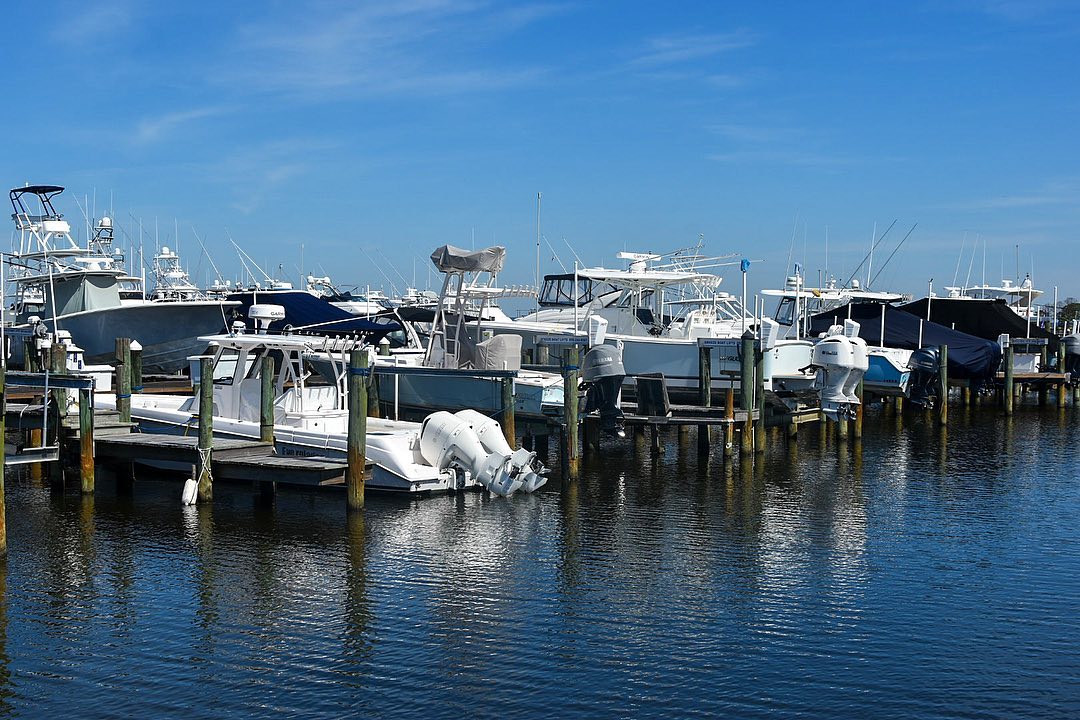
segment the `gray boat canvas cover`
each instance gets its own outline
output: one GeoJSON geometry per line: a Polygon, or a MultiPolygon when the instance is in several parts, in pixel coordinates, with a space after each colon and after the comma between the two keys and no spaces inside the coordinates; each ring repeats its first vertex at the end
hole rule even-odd
{"type": "Polygon", "coordinates": [[[504,263],[506,251],[503,246],[494,246],[475,251],[467,251],[451,245],[445,245],[436,249],[430,256],[433,263],[443,273],[458,272],[484,272],[497,273],[501,271],[504,263]]]}

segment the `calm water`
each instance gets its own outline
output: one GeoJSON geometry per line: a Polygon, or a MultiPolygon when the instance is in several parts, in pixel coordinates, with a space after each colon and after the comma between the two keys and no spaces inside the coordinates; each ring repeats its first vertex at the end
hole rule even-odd
{"type": "Polygon", "coordinates": [[[1011,424],[987,409],[975,421],[954,409],[947,446],[924,420],[871,416],[862,450],[821,447],[817,429],[804,429],[796,447],[774,436],[766,461],[733,468],[698,458],[692,433],[683,448],[672,434],[659,460],[627,440],[586,465],[581,481],[506,500],[473,494],[414,501],[372,497],[362,518],[346,520],[342,495],[282,491],[270,506],[245,489],[220,487],[213,507],[180,508],[180,484],[148,479],[123,498],[104,480],[95,499],[56,494],[23,475],[8,474],[9,556],[0,599],[0,715],[33,717],[238,717],[242,716],[371,717],[748,717],[1047,718],[1080,716],[1080,465],[1076,452],[1080,414],[1022,410],[1011,424]]]}

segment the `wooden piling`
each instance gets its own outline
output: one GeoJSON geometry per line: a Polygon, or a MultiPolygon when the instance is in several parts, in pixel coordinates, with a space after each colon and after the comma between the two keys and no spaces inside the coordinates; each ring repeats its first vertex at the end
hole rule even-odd
{"type": "MultiPolygon", "coordinates": [[[[116,407],[120,422],[131,423],[131,364],[130,349],[131,341],[127,338],[115,338],[115,356],[116,360],[115,379],[116,407]]],[[[208,379],[209,387],[212,392],[212,375],[208,379]]],[[[208,365],[212,368],[212,362],[208,365]]]]}
{"type": "Polygon", "coordinates": [[[143,375],[142,346],[138,342],[133,340],[129,346],[131,387],[131,392],[135,394],[142,393],[144,389],[143,384],[143,375]]]}
{"type": "Polygon", "coordinates": [[[853,426],[853,435],[855,440],[861,440],[863,433],[863,427],[866,397],[864,389],[864,382],[861,378],[856,388],[856,396],[859,400],[859,404],[856,407],[855,414],[855,418],[853,426]]]}
{"type": "Polygon", "coordinates": [[[765,399],[764,350],[759,339],[755,343],[755,380],[754,384],[755,394],[754,406],[758,413],[758,418],[754,426],[754,450],[756,454],[764,454],[766,446],[765,408],[765,399]]]}
{"type": "Polygon", "coordinates": [[[262,358],[260,370],[260,441],[274,444],[274,384],[276,372],[274,357],[267,355],[262,358]]]}
{"type": "MultiPolygon", "coordinates": [[[[50,349],[49,358],[49,369],[52,374],[67,374],[67,347],[59,343],[54,343],[50,349]]],[[[67,405],[68,395],[66,390],[54,387],[49,391],[57,409],[57,415],[61,418],[65,417],[67,413],[67,405]]]]}
{"type": "MultiPolygon", "coordinates": [[[[49,396],[46,400],[44,412],[49,413],[49,408],[55,408],[55,414],[50,417],[49,426],[49,432],[44,439],[44,444],[64,447],[64,432],[63,419],[67,413],[67,391],[54,386],[49,389],[49,396]]],[[[55,341],[45,354],[43,359],[46,363],[47,369],[53,376],[66,374],[66,346],[55,341]]],[[[51,484],[58,489],[62,489],[65,481],[64,464],[58,460],[47,464],[47,471],[51,484]]]]}
{"type": "Polygon", "coordinates": [[[354,349],[350,354],[348,385],[348,401],[347,470],[346,474],[347,496],[347,510],[358,511],[363,509],[365,502],[366,422],[367,401],[366,382],[368,371],[368,356],[366,350],[354,349]]]}
{"type": "MultiPolygon", "coordinates": [[[[706,347],[699,347],[699,403],[703,408],[711,407],[711,349],[706,347]]],[[[698,426],[698,449],[700,453],[709,453],[711,441],[711,429],[709,425],[703,424],[698,426]]]]}
{"type": "Polygon", "coordinates": [[[722,455],[726,458],[730,457],[733,453],[735,423],[734,418],[734,390],[733,386],[729,386],[726,391],[725,404],[724,443],[722,455]]]}
{"type": "Polygon", "coordinates": [[[79,389],[79,421],[80,443],[80,467],[81,493],[86,494],[93,494],[95,490],[94,436],[94,418],[93,395],[91,388],[79,389]]]}
{"type": "Polygon", "coordinates": [[[1006,415],[1012,415],[1014,406],[1014,370],[1013,366],[1014,354],[1014,349],[1011,343],[1005,348],[1004,367],[1004,386],[1003,395],[1004,407],[1006,415]]]}
{"type": "Polygon", "coordinates": [[[938,410],[938,421],[939,425],[944,426],[948,424],[948,407],[949,395],[948,372],[948,345],[941,345],[939,359],[939,388],[940,400],[938,410]]]}
{"type": "Polygon", "coordinates": [[[514,389],[514,377],[506,377],[501,379],[501,391],[502,425],[504,435],[511,448],[516,448],[516,427],[515,412],[514,389]]]}
{"type": "Polygon", "coordinates": [[[40,361],[35,340],[33,337],[27,337],[24,342],[24,367],[27,372],[41,372],[40,361]]]}
{"type": "Polygon", "coordinates": [[[564,416],[566,437],[565,442],[567,461],[567,468],[571,476],[577,476],[580,466],[579,419],[578,396],[577,388],[579,372],[579,347],[570,345],[566,350],[566,361],[564,365],[564,416]]]}
{"type": "Polygon", "coordinates": [[[6,367],[0,363],[0,557],[7,557],[6,518],[5,475],[6,464],[5,453],[2,441],[6,433],[6,389],[5,382],[6,367]]]}
{"type": "Polygon", "coordinates": [[[747,412],[740,439],[740,455],[747,455],[753,452],[753,421],[752,417],[755,389],[754,379],[755,353],[755,342],[752,334],[748,330],[742,337],[741,347],[740,390],[740,401],[741,409],[747,412]]]}
{"type": "MultiPolygon", "coordinates": [[[[200,358],[199,409],[199,426],[198,445],[199,461],[197,466],[198,478],[198,488],[197,499],[199,503],[209,502],[213,500],[213,490],[211,469],[213,440],[213,377],[214,361],[212,357],[205,356],[200,358]]],[[[122,374],[125,379],[131,378],[126,371],[122,374]]],[[[123,363],[120,367],[128,367],[128,363],[123,363]]],[[[130,408],[127,415],[130,419],[130,408]]]]}
{"type": "Polygon", "coordinates": [[[367,416],[370,418],[381,418],[379,384],[379,377],[372,371],[366,384],[367,390],[367,416]]]}

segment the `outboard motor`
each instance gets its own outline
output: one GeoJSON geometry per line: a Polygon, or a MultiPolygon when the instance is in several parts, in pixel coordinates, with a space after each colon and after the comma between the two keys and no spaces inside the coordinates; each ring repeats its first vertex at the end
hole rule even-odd
{"type": "MultiPolygon", "coordinates": [[[[511,471],[509,454],[486,451],[467,420],[445,411],[438,411],[427,416],[422,422],[420,434],[420,453],[426,462],[439,470],[452,469],[473,478],[486,489],[497,495],[509,496],[523,484],[523,479],[511,471]]],[[[458,485],[463,488],[468,482],[463,479],[458,485]]]]}
{"type": "Polygon", "coordinates": [[[1065,363],[1064,372],[1070,373],[1074,384],[1080,382],[1080,334],[1071,334],[1066,336],[1062,339],[1065,349],[1065,363]]]}
{"type": "Polygon", "coordinates": [[[490,453],[497,453],[509,457],[510,474],[522,480],[520,489],[526,492],[534,492],[546,483],[549,470],[540,462],[535,453],[521,448],[513,451],[507,442],[500,424],[495,420],[473,409],[466,409],[456,412],[455,416],[467,422],[485,450],[490,453]]]}
{"type": "Polygon", "coordinates": [[[862,404],[856,391],[865,374],[869,368],[869,358],[865,340],[859,336],[860,324],[847,318],[844,323],[844,336],[848,338],[852,347],[852,369],[844,385],[844,394],[851,406],[862,404]]]}
{"type": "Polygon", "coordinates": [[[812,365],[818,370],[816,385],[819,389],[821,409],[826,416],[834,420],[847,419],[852,415],[849,397],[846,392],[846,387],[856,363],[852,340],[843,335],[841,326],[834,326],[829,333],[815,344],[812,353],[812,365]]]}
{"type": "Polygon", "coordinates": [[[623,413],[619,407],[619,393],[626,375],[623,363],[621,349],[615,346],[602,344],[591,347],[585,355],[582,368],[582,386],[586,392],[584,413],[599,412],[602,431],[621,438],[625,437],[623,413]]]}
{"type": "Polygon", "coordinates": [[[908,362],[908,367],[911,372],[908,390],[909,400],[916,405],[929,408],[933,407],[938,394],[938,381],[940,361],[940,352],[937,346],[929,346],[917,350],[912,353],[908,362]]]}

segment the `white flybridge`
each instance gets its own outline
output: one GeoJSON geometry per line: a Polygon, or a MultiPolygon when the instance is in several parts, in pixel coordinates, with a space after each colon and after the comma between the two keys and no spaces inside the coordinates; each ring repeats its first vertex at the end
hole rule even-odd
{"type": "Polygon", "coordinates": [[[1035,303],[1045,292],[1035,288],[1029,274],[1018,286],[1009,279],[1003,279],[1000,285],[992,285],[984,284],[975,286],[945,287],[948,292],[947,298],[960,299],[973,299],[1002,300],[1020,317],[1036,325],[1041,321],[1040,308],[1035,303]]]}
{"type": "Polygon", "coordinates": [[[5,304],[14,311],[14,324],[28,326],[31,317],[38,317],[49,330],[67,330],[85,352],[87,362],[103,362],[113,359],[116,337],[129,337],[142,343],[144,369],[148,372],[172,372],[186,365],[186,357],[201,350],[197,336],[225,329],[225,308],[238,305],[220,300],[179,299],[161,302],[144,297],[141,278],[128,275],[123,268],[123,252],[113,246],[113,226],[108,216],[98,220],[86,247],[78,245],[71,233],[71,226],[54,207],[53,200],[64,188],[50,185],[33,185],[10,190],[14,223],[19,235],[18,250],[3,255],[10,291],[5,304]]]}
{"type": "Polygon", "coordinates": [[[559,374],[521,369],[521,336],[507,334],[485,337],[485,321],[498,318],[510,322],[495,303],[498,299],[535,297],[532,288],[500,287],[496,280],[505,260],[505,247],[495,246],[476,251],[467,251],[447,245],[434,250],[430,259],[445,276],[438,302],[427,315],[430,322],[426,343],[421,340],[414,322],[402,322],[409,340],[407,347],[374,358],[374,371],[393,383],[381,385],[382,398],[413,408],[472,408],[492,413],[502,409],[502,380],[512,377],[515,414],[530,419],[561,413],[563,402],[563,380],[559,374]]]}
{"type": "MultiPolygon", "coordinates": [[[[576,268],[573,273],[546,275],[539,296],[539,310],[514,320],[483,320],[483,329],[523,336],[526,348],[535,347],[542,335],[582,333],[590,318],[599,317],[607,321],[606,343],[623,345],[623,361],[628,378],[636,374],[662,372],[669,388],[698,388],[699,342],[711,339],[738,339],[747,331],[757,331],[765,349],[765,386],[770,392],[795,393],[810,390],[816,376],[809,369],[812,344],[805,340],[779,340],[771,319],[756,320],[735,296],[719,290],[721,277],[706,271],[729,263],[729,258],[705,257],[695,254],[666,257],[655,254],[620,252],[618,258],[628,262],[625,270],[600,267],[576,268]]],[[[713,388],[738,386],[739,360],[724,356],[712,364],[713,388]]]]}
{"type": "MultiPolygon", "coordinates": [[[[247,335],[239,325],[230,333],[200,338],[213,349],[213,427],[215,437],[258,439],[259,433],[263,357],[275,359],[274,398],[274,432],[276,452],[285,455],[345,458],[348,426],[347,383],[348,357],[356,342],[317,337],[266,334],[267,325],[285,316],[282,306],[254,305],[249,313],[261,330],[247,335]]],[[[371,418],[367,420],[366,457],[374,466],[368,488],[408,492],[449,491],[481,487],[501,496],[520,490],[531,492],[544,484],[546,470],[533,453],[508,447],[498,422],[470,409],[454,414],[443,412],[431,414],[421,423],[371,418]]],[[[131,414],[145,433],[190,434],[198,414],[198,397],[174,395],[135,395],[131,397],[131,414]]],[[[193,383],[199,382],[197,359],[192,357],[193,383]]],[[[115,401],[108,396],[98,403],[108,406],[115,401]]]]}

